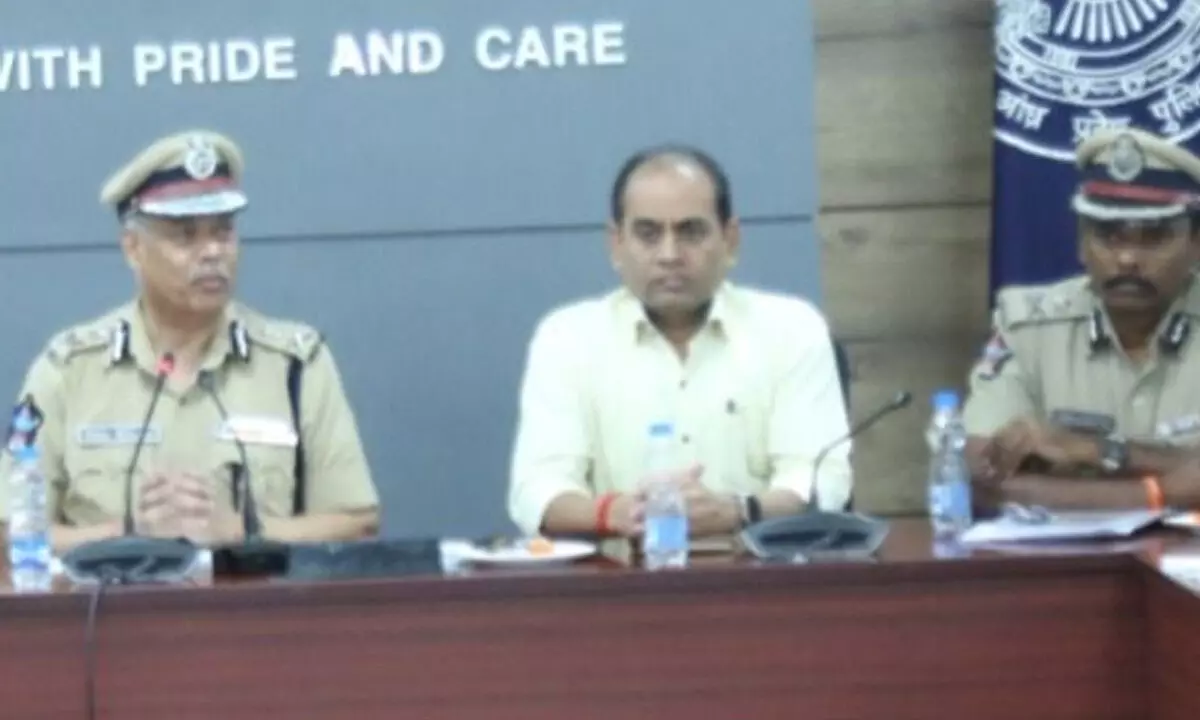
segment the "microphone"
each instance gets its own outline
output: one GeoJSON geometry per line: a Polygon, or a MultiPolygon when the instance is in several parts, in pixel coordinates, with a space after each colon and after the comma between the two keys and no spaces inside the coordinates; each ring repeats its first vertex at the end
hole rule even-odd
{"type": "Polygon", "coordinates": [[[165,353],[157,363],[155,384],[125,473],[123,531],[121,536],[81,544],[64,555],[62,562],[67,574],[78,580],[93,580],[126,584],[172,580],[184,578],[199,554],[195,545],[183,538],[174,539],[137,536],[134,516],[133,479],[149,426],[168,378],[174,372],[175,362],[172,353],[165,353]]]}
{"type": "MultiPolygon", "coordinates": [[[[236,493],[240,501],[244,537],[241,544],[216,548],[213,553],[214,573],[225,575],[250,575],[283,573],[288,569],[290,552],[286,544],[268,540],[262,537],[261,522],[251,484],[250,466],[245,445],[239,436],[230,429],[232,438],[240,458],[240,466],[235,466],[233,478],[236,493]]],[[[230,417],[217,389],[214,374],[208,370],[199,372],[196,383],[212,400],[222,422],[228,427],[230,423],[230,417]]]]}
{"type": "Polygon", "coordinates": [[[161,356],[156,368],[156,378],[150,401],[140,426],[138,438],[135,444],[125,473],[124,494],[124,535],[133,535],[135,531],[133,492],[133,478],[144,443],[147,432],[167,380],[174,371],[175,361],[173,354],[168,352],[161,356]]]}
{"type": "MultiPolygon", "coordinates": [[[[250,466],[245,445],[237,434],[231,432],[231,436],[239,455],[240,467],[234,473],[235,488],[239,499],[239,506],[242,511],[244,533],[248,541],[261,539],[261,522],[257,511],[254,494],[250,485],[250,466]]],[[[212,400],[223,423],[228,427],[230,419],[226,408],[221,400],[215,384],[215,379],[211,371],[203,371],[198,375],[197,383],[212,400]]]]}
{"type": "Polygon", "coordinates": [[[746,549],[757,558],[768,561],[809,562],[821,559],[871,560],[882,545],[889,531],[888,523],[854,512],[819,510],[818,483],[820,467],[830,451],[869,428],[888,415],[909,405],[912,399],[912,393],[903,391],[850,428],[847,433],[822,448],[818,453],[813,467],[811,501],[806,511],[761,521],[744,529],[740,536],[746,549]]]}
{"type": "Polygon", "coordinates": [[[830,452],[842,444],[852,439],[892,413],[908,406],[912,400],[912,394],[908,391],[901,391],[885,404],[851,427],[846,433],[825,446],[819,451],[814,462],[812,492],[812,501],[809,506],[809,510],[816,510],[818,506],[818,483],[820,467],[830,452]]]}

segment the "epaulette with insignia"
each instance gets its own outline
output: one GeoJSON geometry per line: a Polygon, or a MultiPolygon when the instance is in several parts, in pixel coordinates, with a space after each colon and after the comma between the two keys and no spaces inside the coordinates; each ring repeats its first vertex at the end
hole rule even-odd
{"type": "Polygon", "coordinates": [[[73,357],[83,353],[104,350],[109,351],[113,364],[127,359],[129,352],[129,336],[128,323],[117,318],[108,317],[100,320],[71,327],[53,336],[47,345],[45,352],[48,359],[57,364],[65,364],[73,357]]]}
{"type": "Polygon", "coordinates": [[[1011,287],[1001,290],[997,297],[997,320],[1002,329],[1009,330],[1024,326],[1087,319],[1094,308],[1094,301],[1088,289],[1086,277],[1077,277],[1064,281],[1047,285],[1011,287]]]}
{"type": "Polygon", "coordinates": [[[245,318],[245,326],[251,342],[297,358],[306,363],[311,361],[323,343],[323,337],[317,329],[307,324],[258,316],[245,318]]]}

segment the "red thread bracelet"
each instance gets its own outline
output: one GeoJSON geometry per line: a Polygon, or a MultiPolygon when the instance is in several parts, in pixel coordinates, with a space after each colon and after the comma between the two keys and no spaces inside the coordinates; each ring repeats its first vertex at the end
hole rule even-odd
{"type": "Polygon", "coordinates": [[[608,517],[611,506],[617,497],[617,493],[607,493],[601,496],[596,507],[596,519],[595,523],[597,530],[600,535],[606,535],[610,533],[611,529],[608,522],[608,517]]]}

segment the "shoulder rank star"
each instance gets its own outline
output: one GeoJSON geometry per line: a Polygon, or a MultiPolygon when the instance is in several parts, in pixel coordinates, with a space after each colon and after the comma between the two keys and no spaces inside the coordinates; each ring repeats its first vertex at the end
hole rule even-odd
{"type": "Polygon", "coordinates": [[[999,331],[993,333],[985,347],[977,367],[977,374],[979,378],[986,380],[993,379],[998,376],[1003,366],[1012,356],[1012,352],[999,331]]]}

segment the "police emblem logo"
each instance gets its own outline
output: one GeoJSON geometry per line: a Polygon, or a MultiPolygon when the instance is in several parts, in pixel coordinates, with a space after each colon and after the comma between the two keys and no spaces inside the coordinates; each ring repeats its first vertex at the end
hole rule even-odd
{"type": "Polygon", "coordinates": [[[1125,183],[1133,181],[1143,171],[1145,164],[1145,157],[1139,145],[1131,135],[1122,135],[1114,142],[1108,162],[1108,173],[1115,180],[1125,183]]]}
{"type": "Polygon", "coordinates": [[[197,136],[189,139],[183,167],[190,177],[196,180],[205,180],[211,177],[215,173],[218,163],[218,155],[212,144],[202,137],[197,136]]]}
{"type": "Polygon", "coordinates": [[[997,0],[996,43],[996,97],[995,136],[999,141],[1027,154],[1073,163],[1076,144],[1102,128],[1142,127],[1180,144],[1200,133],[1200,0],[997,0]]]}

